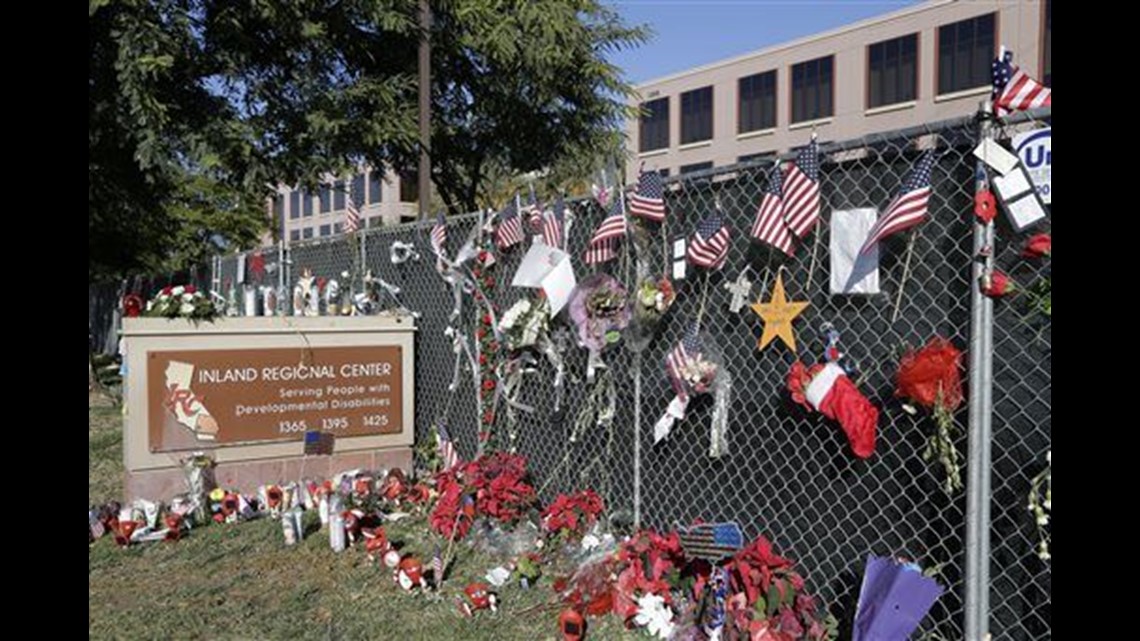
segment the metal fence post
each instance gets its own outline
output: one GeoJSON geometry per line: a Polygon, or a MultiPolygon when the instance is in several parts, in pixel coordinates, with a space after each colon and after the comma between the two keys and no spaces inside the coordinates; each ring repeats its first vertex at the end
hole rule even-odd
{"type": "MultiPolygon", "coordinates": [[[[975,218],[973,234],[969,376],[970,385],[968,439],[969,444],[966,525],[966,559],[965,636],[968,641],[982,641],[988,631],[989,571],[990,487],[992,392],[992,333],[993,311],[992,300],[981,293],[980,280],[993,266],[993,222],[982,223],[975,218]]],[[[987,100],[980,105],[980,140],[990,137],[991,102],[987,100]]],[[[988,189],[984,162],[978,160],[975,175],[975,193],[988,189]]]]}
{"type": "Polygon", "coordinates": [[[633,494],[634,526],[635,530],[641,530],[641,431],[642,369],[642,353],[636,352],[633,359],[634,385],[634,434],[633,438],[634,458],[634,479],[633,494]]]}

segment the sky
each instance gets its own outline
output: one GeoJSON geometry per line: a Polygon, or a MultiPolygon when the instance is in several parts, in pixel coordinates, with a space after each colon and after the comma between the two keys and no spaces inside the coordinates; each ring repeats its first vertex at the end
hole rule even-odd
{"type": "Polygon", "coordinates": [[[625,70],[627,81],[637,84],[694,67],[779,44],[916,4],[916,0],[610,0],[610,4],[631,24],[647,24],[655,31],[652,40],[644,46],[615,54],[610,59],[625,70]]]}

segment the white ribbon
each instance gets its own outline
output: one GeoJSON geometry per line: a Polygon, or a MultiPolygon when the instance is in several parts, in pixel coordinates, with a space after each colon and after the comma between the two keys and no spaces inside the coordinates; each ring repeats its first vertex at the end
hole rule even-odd
{"type": "Polygon", "coordinates": [[[710,436],[710,442],[709,457],[716,458],[728,453],[729,447],[727,436],[727,426],[729,410],[731,400],[732,380],[727,370],[722,370],[717,376],[710,436]]]}
{"type": "Polygon", "coordinates": [[[676,420],[683,419],[689,402],[688,397],[675,396],[669,404],[665,412],[657,422],[654,427],[654,444],[656,444],[668,436],[676,420]]]}

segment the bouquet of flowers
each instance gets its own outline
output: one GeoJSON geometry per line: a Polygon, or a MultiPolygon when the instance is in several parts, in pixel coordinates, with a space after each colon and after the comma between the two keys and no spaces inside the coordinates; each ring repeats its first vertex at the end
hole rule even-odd
{"type": "Polygon", "coordinates": [[[628,345],[634,351],[640,351],[647,347],[660,323],[675,299],[676,293],[670,280],[666,276],[659,279],[645,278],[640,282],[634,300],[628,345]]]}
{"type": "Polygon", "coordinates": [[[560,494],[542,513],[542,526],[549,533],[566,537],[583,535],[591,525],[593,525],[604,510],[604,503],[601,497],[592,490],[587,490],[571,495],[560,494]]]}
{"type": "MultiPolygon", "coordinates": [[[[896,396],[907,399],[909,403],[925,408],[933,413],[937,428],[931,436],[923,455],[925,461],[937,457],[946,471],[945,489],[948,494],[962,487],[959,466],[959,454],[953,443],[954,434],[957,430],[952,413],[964,401],[959,370],[961,352],[943,337],[933,337],[926,346],[916,351],[907,351],[900,361],[897,376],[896,396]]],[[[910,412],[915,412],[912,407],[904,406],[910,412]]]]}
{"type": "MultiPolygon", "coordinates": [[[[654,427],[654,443],[659,442],[667,437],[676,419],[683,419],[690,400],[695,396],[708,393],[713,389],[722,368],[723,361],[719,349],[709,336],[700,333],[697,324],[689,326],[681,341],[666,355],[664,364],[675,395],[664,413],[654,427]]],[[[720,422],[714,416],[714,423],[720,422]]]]}
{"type": "Polygon", "coordinates": [[[526,514],[537,501],[536,489],[530,484],[524,457],[500,452],[484,456],[440,474],[436,478],[440,496],[430,517],[431,528],[444,537],[461,539],[466,535],[476,515],[482,515],[505,524],[513,523],[526,514]]]}
{"type": "Polygon", "coordinates": [[[186,285],[163,288],[156,297],[147,304],[146,316],[152,317],[179,318],[184,318],[197,321],[204,320],[212,320],[219,314],[210,298],[206,296],[196,289],[194,285],[186,285]]]}
{"type": "Polygon", "coordinates": [[[588,367],[588,379],[592,380],[595,369],[605,366],[601,361],[600,354],[605,347],[620,340],[621,332],[628,326],[631,316],[628,305],[628,293],[619,282],[609,275],[600,272],[592,275],[578,284],[571,298],[570,305],[570,315],[576,326],[578,343],[590,351],[590,361],[588,367]]]}
{"type": "Polygon", "coordinates": [[[499,331],[503,335],[506,346],[509,351],[514,351],[537,346],[540,339],[548,331],[550,318],[550,307],[548,302],[544,297],[535,303],[525,297],[518,301],[505,313],[499,322],[499,331]]]}

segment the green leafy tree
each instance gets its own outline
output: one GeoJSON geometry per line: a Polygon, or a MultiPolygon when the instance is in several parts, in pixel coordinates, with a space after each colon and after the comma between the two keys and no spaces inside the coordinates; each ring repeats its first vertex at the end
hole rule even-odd
{"type": "MultiPolygon", "coordinates": [[[[417,0],[254,0],[89,0],[89,265],[91,278],[177,266],[205,255],[215,241],[246,247],[270,224],[264,203],[275,184],[313,186],[324,172],[347,172],[361,163],[414,169],[417,159],[416,80],[419,33],[417,0]]],[[[566,181],[622,149],[621,122],[633,112],[626,106],[630,88],[606,57],[615,50],[639,44],[647,35],[643,29],[624,25],[618,15],[594,0],[433,0],[432,179],[439,196],[453,211],[472,211],[486,196],[489,175],[543,170],[552,183],[566,181]]]]}

